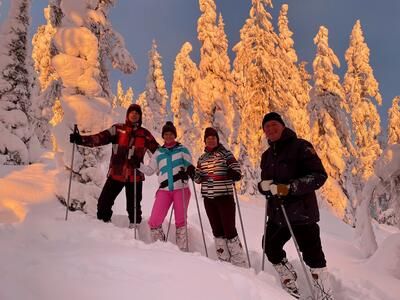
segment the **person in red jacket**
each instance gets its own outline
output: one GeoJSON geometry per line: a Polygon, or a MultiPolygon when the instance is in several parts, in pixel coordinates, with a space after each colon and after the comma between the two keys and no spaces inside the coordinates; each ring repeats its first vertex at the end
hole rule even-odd
{"type": "Polygon", "coordinates": [[[112,207],[116,198],[125,186],[126,198],[126,205],[131,229],[142,222],[142,213],[141,208],[142,192],[144,177],[143,173],[138,170],[147,150],[150,150],[153,154],[156,150],[160,146],[149,131],[141,126],[142,122],[142,112],[140,106],[136,104],[131,104],[127,111],[125,123],[114,124],[108,129],[97,134],[84,136],[77,133],[70,134],[70,142],[79,145],[89,147],[96,147],[106,145],[112,143],[112,153],[109,166],[108,177],[98,200],[97,211],[97,218],[106,222],[110,221],[113,213],[112,207]],[[136,199],[136,225],[134,214],[134,199],[136,199]],[[133,194],[136,187],[136,195],[133,194]]]}

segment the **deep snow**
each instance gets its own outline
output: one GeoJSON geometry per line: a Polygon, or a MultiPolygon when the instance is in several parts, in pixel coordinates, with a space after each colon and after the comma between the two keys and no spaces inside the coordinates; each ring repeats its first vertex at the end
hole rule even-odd
{"type": "MultiPolygon", "coordinates": [[[[133,231],[127,228],[128,220],[125,210],[125,197],[123,192],[116,201],[112,224],[105,224],[88,215],[78,212],[69,212],[69,220],[65,222],[65,209],[54,196],[54,179],[56,171],[52,153],[46,153],[39,164],[16,167],[0,166],[0,300],[38,299],[42,300],[65,299],[175,299],[244,299],[248,300],[275,299],[293,299],[282,291],[272,266],[266,261],[265,272],[260,272],[262,223],[264,218],[264,200],[260,197],[241,197],[240,205],[253,269],[240,269],[229,264],[215,261],[211,231],[201,198],[198,194],[210,258],[205,257],[194,197],[192,197],[189,209],[189,247],[192,253],[181,253],[174,244],[174,226],[171,226],[170,242],[150,244],[148,225],[144,221],[139,231],[140,240],[134,241],[133,231]]],[[[371,258],[365,260],[354,242],[354,229],[343,223],[323,209],[321,216],[322,240],[337,299],[396,300],[400,294],[400,232],[393,227],[373,224],[379,248],[371,258]]],[[[145,220],[150,212],[158,179],[154,176],[146,179],[143,202],[145,220]]],[[[293,243],[289,242],[286,247],[289,257],[298,271],[300,283],[305,282],[293,243]]],[[[167,222],[163,225],[166,231],[167,222]]]]}

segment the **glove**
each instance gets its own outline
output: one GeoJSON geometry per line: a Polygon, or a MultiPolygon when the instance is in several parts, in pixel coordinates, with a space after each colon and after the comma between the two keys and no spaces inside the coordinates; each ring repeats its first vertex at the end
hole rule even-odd
{"type": "Polygon", "coordinates": [[[132,156],[130,159],[130,162],[133,168],[135,169],[139,169],[140,167],[141,162],[139,160],[136,156],[132,156]]]}
{"type": "Polygon", "coordinates": [[[271,192],[270,189],[270,187],[273,181],[271,180],[264,180],[258,183],[258,188],[260,193],[266,196],[271,192]]]}
{"type": "Polygon", "coordinates": [[[70,134],[70,143],[81,144],[82,144],[82,136],[77,132],[70,134]]]}
{"type": "Polygon", "coordinates": [[[179,178],[184,181],[189,179],[187,172],[185,171],[183,167],[182,167],[178,173],[179,178]]]}
{"type": "Polygon", "coordinates": [[[235,182],[240,181],[242,177],[241,173],[233,169],[229,168],[228,168],[227,172],[227,176],[235,182]]]}
{"type": "Polygon", "coordinates": [[[189,165],[187,168],[186,172],[189,177],[193,180],[195,175],[195,167],[193,165],[189,165]]]}
{"type": "Polygon", "coordinates": [[[271,184],[270,187],[270,193],[271,191],[272,195],[283,196],[287,196],[289,193],[290,185],[282,184],[271,184]]]}

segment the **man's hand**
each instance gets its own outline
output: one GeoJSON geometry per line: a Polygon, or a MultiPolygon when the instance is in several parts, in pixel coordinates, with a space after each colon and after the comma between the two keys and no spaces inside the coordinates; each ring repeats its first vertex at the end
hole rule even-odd
{"type": "Polygon", "coordinates": [[[259,181],[258,186],[259,192],[264,195],[267,195],[270,191],[270,187],[273,181],[271,180],[264,180],[260,182],[259,181]]]}
{"type": "Polygon", "coordinates": [[[290,185],[280,184],[274,184],[272,180],[265,180],[258,183],[258,188],[261,194],[266,195],[268,195],[268,191],[269,192],[274,196],[286,196],[290,193],[289,192],[290,185]]]}
{"type": "Polygon", "coordinates": [[[271,191],[272,195],[282,196],[286,196],[290,193],[289,192],[290,185],[282,184],[271,184],[270,187],[270,193],[271,191]]]}

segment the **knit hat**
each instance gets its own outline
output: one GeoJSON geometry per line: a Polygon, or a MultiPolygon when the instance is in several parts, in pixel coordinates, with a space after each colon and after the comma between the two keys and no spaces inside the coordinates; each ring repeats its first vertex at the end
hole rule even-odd
{"type": "Polygon", "coordinates": [[[172,122],[171,121],[167,121],[163,127],[162,130],[162,138],[164,135],[164,133],[169,132],[173,133],[175,136],[176,139],[177,135],[176,129],[172,122]]]}
{"type": "Polygon", "coordinates": [[[274,112],[270,112],[265,115],[262,122],[262,126],[264,129],[264,125],[269,121],[270,121],[274,120],[277,121],[283,125],[284,127],[285,125],[285,124],[282,118],[278,113],[274,112]]]}
{"type": "Polygon", "coordinates": [[[128,123],[129,119],[128,121],[128,116],[130,112],[135,111],[140,115],[139,121],[138,122],[140,126],[142,123],[142,112],[141,107],[137,104],[132,104],[128,107],[126,115],[126,120],[128,123]]]}
{"type": "Polygon", "coordinates": [[[218,142],[219,144],[219,136],[217,130],[213,129],[215,128],[209,127],[205,129],[204,138],[204,143],[206,139],[206,138],[210,136],[216,136],[218,142]]]}

